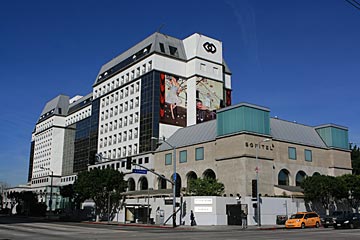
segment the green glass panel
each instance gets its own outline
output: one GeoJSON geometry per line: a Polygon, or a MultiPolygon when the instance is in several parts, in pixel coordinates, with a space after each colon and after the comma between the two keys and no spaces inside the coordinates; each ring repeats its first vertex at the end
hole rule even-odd
{"type": "Polygon", "coordinates": [[[349,149],[348,135],[348,131],[346,130],[329,126],[331,127],[326,127],[318,129],[317,130],[320,136],[328,147],[333,147],[345,149],[349,149]]]}
{"type": "Polygon", "coordinates": [[[185,149],[184,151],[180,151],[180,157],[179,162],[182,163],[187,162],[187,152],[185,149]]]}
{"type": "Polygon", "coordinates": [[[289,159],[297,160],[295,159],[297,159],[296,156],[296,148],[290,147],[288,149],[288,153],[289,159]]]}
{"type": "Polygon", "coordinates": [[[270,119],[269,112],[262,110],[246,106],[239,106],[241,107],[231,109],[227,111],[219,112],[217,119],[217,130],[218,136],[244,131],[270,135],[270,119]]]}
{"type": "Polygon", "coordinates": [[[203,160],[204,158],[204,148],[202,147],[200,148],[196,148],[195,153],[195,159],[198,160],[203,160]]]}
{"type": "Polygon", "coordinates": [[[170,153],[168,154],[166,154],[165,157],[165,165],[171,165],[172,163],[172,154],[170,153]]]}
{"type": "Polygon", "coordinates": [[[305,161],[310,161],[311,163],[312,159],[312,151],[310,150],[306,150],[304,151],[305,157],[305,161]]]}
{"type": "Polygon", "coordinates": [[[332,128],[332,134],[333,146],[336,147],[347,149],[348,149],[348,132],[344,130],[337,128],[332,128]]]}

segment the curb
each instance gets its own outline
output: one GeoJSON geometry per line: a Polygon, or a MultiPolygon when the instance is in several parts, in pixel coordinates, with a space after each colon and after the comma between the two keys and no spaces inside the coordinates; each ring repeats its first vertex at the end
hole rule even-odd
{"type": "Polygon", "coordinates": [[[262,228],[257,229],[259,230],[282,230],[287,228],[284,227],[266,227],[262,228]]]}
{"type": "Polygon", "coordinates": [[[149,228],[166,229],[171,229],[180,230],[178,229],[185,230],[191,230],[192,228],[177,227],[175,228],[171,226],[161,225],[156,225],[138,224],[132,224],[116,223],[98,222],[82,222],[87,224],[102,225],[120,226],[127,227],[134,227],[149,228]]]}
{"type": "MultiPolygon", "coordinates": [[[[184,230],[191,231],[196,230],[209,231],[213,231],[216,229],[207,229],[207,225],[204,229],[200,226],[194,227],[190,227],[178,226],[174,228],[175,227],[164,225],[157,225],[139,224],[133,223],[127,224],[121,223],[93,222],[88,222],[84,221],[86,222],[81,222],[86,224],[103,225],[119,226],[126,227],[135,227],[144,228],[163,229],[184,230]]],[[[264,231],[269,230],[267,231],[282,230],[286,228],[284,227],[268,226],[270,227],[262,227],[258,228],[254,227],[255,228],[249,227],[251,228],[241,229],[240,228],[237,230],[252,231],[257,231],[261,230],[264,231]]],[[[223,230],[227,230],[225,226],[223,230]]]]}

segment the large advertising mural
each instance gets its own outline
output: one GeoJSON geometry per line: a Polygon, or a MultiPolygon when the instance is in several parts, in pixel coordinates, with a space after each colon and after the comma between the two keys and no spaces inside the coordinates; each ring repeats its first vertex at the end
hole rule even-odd
{"type": "Polygon", "coordinates": [[[186,80],[172,75],[169,75],[162,73],[160,75],[160,122],[173,125],[185,127],[187,123],[187,88],[186,80]]]}
{"type": "Polygon", "coordinates": [[[197,123],[199,123],[214,119],[216,118],[216,110],[222,108],[224,104],[223,93],[223,83],[211,80],[201,77],[197,77],[196,84],[196,105],[197,123]]]}

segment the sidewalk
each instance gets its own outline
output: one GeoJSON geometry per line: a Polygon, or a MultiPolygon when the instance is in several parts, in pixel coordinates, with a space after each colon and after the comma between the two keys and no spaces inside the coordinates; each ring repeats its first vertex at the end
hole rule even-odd
{"type": "Polygon", "coordinates": [[[189,226],[190,228],[194,228],[199,230],[210,231],[232,230],[252,231],[263,230],[276,230],[285,229],[285,226],[283,225],[264,225],[259,227],[254,225],[255,226],[248,226],[247,228],[243,229],[241,226],[237,225],[215,225],[211,226],[192,226],[194,227],[189,226]]]}
{"type": "MultiPolygon", "coordinates": [[[[195,231],[246,231],[269,230],[274,230],[285,229],[285,225],[264,225],[260,227],[253,225],[249,226],[245,229],[242,229],[240,225],[196,225],[198,226],[183,225],[177,226],[175,229],[171,224],[163,225],[150,224],[134,223],[124,223],[113,221],[109,222],[105,221],[99,222],[85,221],[81,222],[86,224],[107,225],[140,228],[169,229],[190,231],[194,230],[195,231]]],[[[1,214],[0,217],[10,219],[16,219],[20,220],[23,219],[27,221],[38,222],[72,222],[70,221],[62,220],[57,218],[51,217],[38,217],[18,216],[14,215],[10,216],[9,215],[1,214]]]]}
{"type": "MultiPolygon", "coordinates": [[[[268,230],[278,230],[285,229],[285,225],[264,225],[259,227],[257,226],[249,226],[243,230],[241,226],[237,225],[200,225],[194,226],[184,225],[180,225],[182,226],[178,226],[174,229],[181,230],[187,230],[208,231],[229,231],[233,230],[238,231],[247,231],[268,230]]],[[[110,223],[103,221],[105,222],[87,222],[85,223],[92,224],[98,224],[122,226],[130,227],[149,228],[164,228],[173,229],[172,225],[164,225],[148,224],[124,223],[110,222],[110,223]]]]}

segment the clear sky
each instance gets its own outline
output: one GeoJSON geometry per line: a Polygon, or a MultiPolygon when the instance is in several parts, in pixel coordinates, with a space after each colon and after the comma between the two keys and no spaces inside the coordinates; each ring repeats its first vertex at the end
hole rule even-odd
{"type": "Polygon", "coordinates": [[[90,92],[96,76],[102,65],[161,28],[160,32],[182,39],[196,32],[222,41],[224,58],[232,72],[233,103],[247,102],[271,108],[271,116],[312,126],[328,123],[333,123],[349,127],[349,140],[360,145],[360,78],[360,11],[344,0],[304,0],[300,1],[278,0],[213,0],[151,1],[105,0],[97,1],[83,0],[33,1],[5,0],[0,2],[0,76],[2,87],[0,98],[2,106],[0,118],[0,181],[4,181],[13,186],[27,181],[31,134],[45,103],[60,94],[72,96],[79,94],[84,95],[90,92]]]}

